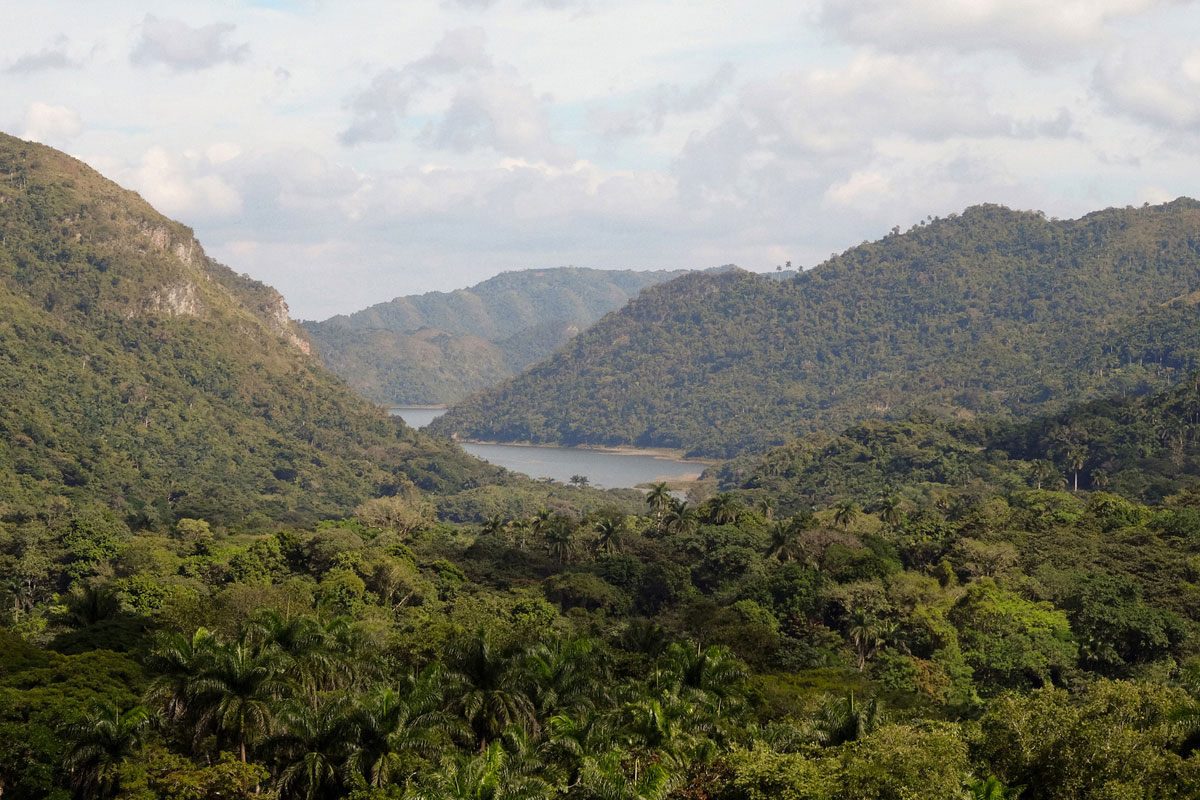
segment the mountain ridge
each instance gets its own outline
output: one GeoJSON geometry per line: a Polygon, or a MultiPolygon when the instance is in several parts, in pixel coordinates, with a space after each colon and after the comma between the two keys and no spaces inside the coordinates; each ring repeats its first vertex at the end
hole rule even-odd
{"type": "Polygon", "coordinates": [[[398,297],[353,313],[302,324],[316,344],[326,365],[362,394],[381,404],[414,405],[449,403],[508,378],[549,355],[578,332],[621,305],[644,288],[685,274],[687,270],[605,270],[575,267],[506,271],[466,289],[398,297]]]}
{"type": "Polygon", "coordinates": [[[1200,202],[1183,198],[1161,206],[1097,211],[1076,220],[1051,220],[1040,214],[984,205],[852,248],[789,281],[774,281],[742,272],[729,276],[690,276],[651,288],[524,375],[467,399],[435,423],[434,430],[470,439],[673,447],[715,458],[775,446],[810,430],[834,430],[870,416],[899,417],[924,406],[949,414],[997,413],[1023,416],[1049,403],[1166,388],[1200,353],[1200,331],[1194,307],[1168,302],[1200,288],[1200,202]]]}
{"type": "Polygon", "coordinates": [[[94,502],[124,514],[138,526],[162,526],[181,516],[242,525],[248,519],[297,521],[342,515],[367,499],[421,490],[448,493],[501,475],[450,445],[419,435],[351,391],[320,365],[303,330],[290,320],[281,294],[208,258],[190,229],[157,213],[145,201],[76,160],[47,147],[0,134],[0,386],[6,401],[0,412],[0,496],[7,498],[0,516],[18,518],[61,498],[73,503],[94,502]]]}

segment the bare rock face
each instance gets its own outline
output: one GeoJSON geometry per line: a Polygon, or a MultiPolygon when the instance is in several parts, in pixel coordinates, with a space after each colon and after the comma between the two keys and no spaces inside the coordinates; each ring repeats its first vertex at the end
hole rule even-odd
{"type": "Polygon", "coordinates": [[[297,324],[289,317],[289,309],[282,295],[276,293],[274,301],[263,307],[264,317],[268,323],[276,333],[306,355],[311,355],[311,344],[297,333],[297,324]]]}
{"type": "Polygon", "coordinates": [[[154,290],[147,305],[147,311],[151,313],[164,314],[171,316],[182,316],[199,317],[203,315],[204,307],[195,284],[187,281],[181,281],[154,290]]]}

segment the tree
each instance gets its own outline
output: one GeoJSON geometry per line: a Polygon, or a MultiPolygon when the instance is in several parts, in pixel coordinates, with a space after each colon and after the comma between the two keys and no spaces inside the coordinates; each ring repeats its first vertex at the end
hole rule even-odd
{"type": "Polygon", "coordinates": [[[282,696],[288,686],[288,681],[281,670],[281,662],[277,654],[269,651],[258,651],[244,640],[218,646],[214,651],[211,663],[198,679],[192,690],[198,712],[198,728],[227,736],[237,748],[242,762],[246,762],[248,749],[270,730],[273,702],[282,696]]]}
{"type": "Polygon", "coordinates": [[[901,517],[899,499],[893,495],[888,495],[880,498],[877,505],[877,509],[880,519],[886,524],[893,527],[899,524],[901,517]]]}
{"type": "Polygon", "coordinates": [[[596,541],[596,550],[603,552],[612,553],[620,550],[620,540],[625,530],[625,524],[623,519],[612,516],[605,516],[596,521],[594,528],[598,535],[596,541]]]}
{"type": "Polygon", "coordinates": [[[153,719],[144,707],[136,706],[123,712],[110,702],[99,702],[91,707],[78,721],[68,726],[64,731],[66,742],[63,765],[71,777],[71,783],[79,798],[106,798],[114,795],[120,788],[118,767],[122,760],[135,754],[153,719]]]}
{"type": "Polygon", "coordinates": [[[538,722],[533,704],[520,687],[521,677],[517,665],[519,654],[495,648],[486,630],[478,629],[473,635],[462,637],[452,644],[448,652],[449,677],[453,684],[451,705],[471,727],[479,750],[483,751],[511,726],[530,732],[538,731],[538,722]]]}
{"type": "Polygon", "coordinates": [[[439,668],[430,667],[416,679],[406,697],[389,688],[382,689],[359,701],[351,714],[355,735],[345,760],[346,770],[361,777],[368,786],[381,787],[410,772],[416,759],[432,759],[459,730],[442,709],[444,676],[439,668]]]}
{"type": "Polygon", "coordinates": [[[663,527],[667,532],[675,534],[686,534],[695,532],[698,522],[697,514],[684,500],[672,500],[670,507],[665,513],[663,519],[663,527]]]}
{"type": "Polygon", "coordinates": [[[646,502],[655,513],[656,521],[656,525],[661,527],[664,514],[670,506],[672,499],[668,485],[665,481],[651,485],[646,495],[646,502]]]}
{"type": "Polygon", "coordinates": [[[732,524],[738,520],[741,510],[741,505],[735,496],[728,492],[722,492],[709,499],[704,505],[705,517],[712,524],[732,524]]]}
{"type": "Polygon", "coordinates": [[[844,500],[835,505],[834,522],[844,529],[848,528],[851,523],[859,516],[860,510],[857,504],[850,500],[844,500]]]}
{"type": "Polygon", "coordinates": [[[267,749],[273,752],[283,766],[276,781],[281,797],[308,800],[340,796],[342,767],[349,754],[357,733],[351,706],[341,698],[325,701],[314,707],[295,702],[284,704],[274,721],[278,731],[268,742],[267,749]]]}
{"type": "Polygon", "coordinates": [[[827,695],[818,707],[815,717],[810,723],[813,739],[822,746],[833,747],[862,738],[886,723],[884,704],[876,696],[864,702],[852,691],[841,697],[827,695]]]}

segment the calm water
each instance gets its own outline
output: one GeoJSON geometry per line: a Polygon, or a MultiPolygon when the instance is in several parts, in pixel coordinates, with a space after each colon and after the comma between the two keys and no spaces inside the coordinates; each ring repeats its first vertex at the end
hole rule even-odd
{"type": "MultiPolygon", "coordinates": [[[[473,455],[496,465],[537,478],[548,478],[567,483],[573,475],[586,475],[591,485],[603,488],[629,488],[643,483],[697,476],[704,469],[704,464],[643,455],[631,455],[576,448],[463,443],[463,449],[473,455]]],[[[391,413],[400,416],[409,426],[422,427],[443,413],[444,409],[410,408],[391,408],[391,413]]]]}

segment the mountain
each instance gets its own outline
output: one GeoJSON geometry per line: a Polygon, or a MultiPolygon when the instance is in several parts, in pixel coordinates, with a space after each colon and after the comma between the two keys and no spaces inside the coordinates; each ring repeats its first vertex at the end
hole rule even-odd
{"type": "Polygon", "coordinates": [[[1181,199],[1161,206],[1105,210],[1067,221],[987,204],[858,246],[791,280],[775,280],[746,273],[692,274],[649,289],[522,376],[466,400],[438,420],[433,430],[472,439],[684,448],[691,455],[722,457],[768,449],[812,430],[836,431],[870,417],[901,418],[920,407],[951,415],[1027,416],[1077,401],[1117,394],[1141,394],[1168,387],[1200,362],[1200,233],[1200,202],[1181,199]]]}
{"type": "Polygon", "coordinates": [[[920,411],[901,421],[865,420],[837,434],[812,433],[758,456],[744,456],[721,463],[714,473],[723,489],[748,491],[777,499],[784,512],[828,506],[847,499],[868,506],[892,495],[916,502],[931,492],[969,490],[975,495],[1006,495],[1030,489],[1059,489],[1101,491],[1145,502],[1162,503],[1170,497],[1192,492],[1191,506],[1200,481],[1200,373],[1193,373],[1177,387],[1140,398],[1118,397],[1073,404],[1060,411],[1025,420],[949,419],[920,411]]]}
{"type": "Polygon", "coordinates": [[[603,315],[618,308],[647,287],[679,277],[687,271],[604,270],[568,267],[503,273],[468,289],[399,297],[352,314],[304,324],[328,368],[368,398],[383,404],[410,405],[452,403],[479,389],[498,383],[548,356],[603,315]]]}
{"type": "Polygon", "coordinates": [[[0,519],[19,520],[59,505],[101,504],[146,527],[189,516],[231,525],[255,519],[300,521],[345,514],[369,498],[406,492],[412,485],[443,494],[496,478],[501,472],[471,459],[453,446],[415,433],[355,393],[321,366],[301,328],[289,319],[283,298],[273,289],[210,260],[187,227],[162,217],[136,194],[122,189],[80,162],[49,148],[0,134],[0,428],[0,519]]]}

